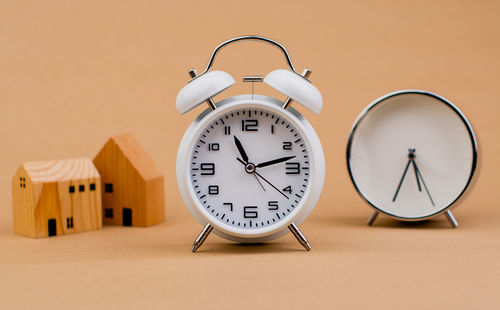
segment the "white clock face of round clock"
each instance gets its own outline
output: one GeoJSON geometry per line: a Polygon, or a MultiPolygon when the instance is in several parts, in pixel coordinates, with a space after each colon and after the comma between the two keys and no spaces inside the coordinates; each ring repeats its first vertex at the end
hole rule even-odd
{"type": "Polygon", "coordinates": [[[474,137],[471,129],[464,116],[453,106],[443,99],[428,93],[410,91],[391,94],[373,104],[360,115],[352,131],[348,147],[348,165],[352,180],[360,194],[372,205],[379,210],[393,216],[403,219],[422,219],[441,212],[453,204],[462,194],[468,185],[473,174],[476,160],[476,150],[474,137]]]}
{"type": "Polygon", "coordinates": [[[252,230],[268,227],[288,218],[299,205],[304,197],[309,183],[310,162],[308,148],[297,127],[284,117],[263,107],[241,107],[219,115],[202,130],[190,155],[190,179],[192,188],[203,209],[207,211],[213,222],[219,222],[235,228],[252,230]]]}

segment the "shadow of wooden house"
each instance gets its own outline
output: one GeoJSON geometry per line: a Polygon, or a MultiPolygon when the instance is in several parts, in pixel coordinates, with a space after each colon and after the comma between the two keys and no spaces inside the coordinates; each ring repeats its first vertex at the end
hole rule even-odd
{"type": "Polygon", "coordinates": [[[14,233],[32,237],[45,237],[100,229],[102,225],[101,186],[99,173],[89,157],[71,159],[33,162],[21,164],[14,176],[12,181],[13,203],[14,233]]]}
{"type": "Polygon", "coordinates": [[[107,225],[140,226],[150,226],[165,220],[164,199],[164,177],[157,169],[152,159],[131,134],[120,134],[110,138],[95,158],[94,163],[101,175],[102,183],[103,223],[107,225]]]}

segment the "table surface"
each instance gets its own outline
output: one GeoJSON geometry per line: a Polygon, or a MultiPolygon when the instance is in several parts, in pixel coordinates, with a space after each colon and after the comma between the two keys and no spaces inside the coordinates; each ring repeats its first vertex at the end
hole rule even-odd
{"type": "Polygon", "coordinates": [[[462,227],[452,230],[444,217],[424,223],[401,223],[380,217],[372,228],[364,223],[370,212],[367,207],[363,214],[314,218],[301,225],[312,246],[310,253],[304,250],[291,234],[272,242],[256,245],[234,244],[212,234],[194,255],[190,250],[193,240],[202,227],[193,220],[171,220],[153,227],[143,228],[106,227],[100,231],[36,240],[14,235],[4,229],[0,236],[2,251],[0,262],[1,279],[0,300],[6,309],[21,305],[27,308],[43,307],[52,308],[136,308],[167,306],[171,309],[190,308],[307,308],[349,308],[418,309],[427,308],[446,309],[497,308],[499,303],[499,285],[500,231],[497,220],[486,214],[466,214],[455,212],[462,227]]]}
{"type": "MultiPolygon", "coordinates": [[[[407,2],[383,0],[374,2],[338,1],[255,1],[243,3],[225,0],[203,1],[81,1],[0,1],[0,140],[2,147],[0,171],[0,309],[27,308],[121,308],[210,308],[267,309],[273,308],[408,309],[500,309],[500,210],[496,196],[500,183],[499,153],[500,39],[500,1],[429,1],[407,2]],[[269,243],[257,245],[234,244],[212,234],[197,254],[190,253],[191,244],[202,228],[187,211],[178,192],[175,177],[175,154],[183,133],[201,109],[179,116],[174,104],[177,93],[188,81],[187,70],[194,67],[201,73],[213,48],[225,39],[244,34],[262,34],[286,45],[299,72],[306,66],[312,69],[311,81],[323,92],[324,110],[317,116],[296,105],[316,129],[325,151],[327,169],[324,192],[311,216],[300,226],[314,248],[307,253],[290,234],[269,243]],[[353,121],[365,106],[384,93],[407,88],[423,89],[440,94],[458,106],[471,122],[479,140],[481,162],[477,183],[468,196],[453,212],[461,226],[452,230],[443,216],[421,223],[400,223],[381,215],[371,228],[364,223],[373,210],[354,191],[345,166],[346,141],[353,121]],[[165,175],[166,222],[147,228],[105,227],[99,231],[40,239],[25,238],[12,233],[11,179],[21,162],[95,155],[109,137],[121,132],[133,132],[165,175]]],[[[265,45],[242,43],[222,51],[215,68],[230,72],[239,83],[214,100],[251,91],[249,85],[240,83],[242,74],[264,74],[285,65],[281,54],[265,45]]],[[[280,98],[284,97],[261,83],[255,85],[256,92],[280,98]]]]}

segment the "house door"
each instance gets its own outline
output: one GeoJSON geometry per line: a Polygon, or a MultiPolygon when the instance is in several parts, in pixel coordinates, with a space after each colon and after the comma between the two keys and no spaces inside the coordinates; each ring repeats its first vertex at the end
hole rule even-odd
{"type": "Polygon", "coordinates": [[[56,225],[56,219],[49,219],[48,222],[48,235],[49,237],[54,236],[56,236],[56,230],[57,232],[56,225]]]}
{"type": "Polygon", "coordinates": [[[132,226],[132,210],[129,208],[123,208],[123,226],[132,226]]]}

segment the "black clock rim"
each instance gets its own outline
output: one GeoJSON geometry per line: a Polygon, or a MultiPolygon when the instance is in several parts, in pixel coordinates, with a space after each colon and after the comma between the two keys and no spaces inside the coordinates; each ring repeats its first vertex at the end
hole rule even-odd
{"type": "Polygon", "coordinates": [[[478,161],[478,154],[477,141],[471,125],[463,113],[452,103],[448,100],[434,93],[427,91],[412,89],[408,89],[406,90],[400,90],[389,93],[378,98],[364,109],[357,118],[350,132],[347,145],[346,154],[346,160],[348,172],[352,183],[359,195],[370,205],[378,211],[391,217],[399,220],[408,221],[420,221],[428,219],[443,213],[452,207],[454,207],[457,203],[464,195],[470,187],[475,174],[478,161]],[[440,210],[428,215],[420,217],[404,217],[392,214],[383,210],[373,203],[365,196],[357,185],[351,170],[350,162],[351,152],[351,146],[359,124],[369,113],[372,109],[386,100],[393,97],[406,94],[417,94],[429,96],[443,103],[456,113],[462,121],[466,128],[472,145],[472,152],[473,158],[469,177],[467,182],[458,196],[449,204],[440,210]]]}

